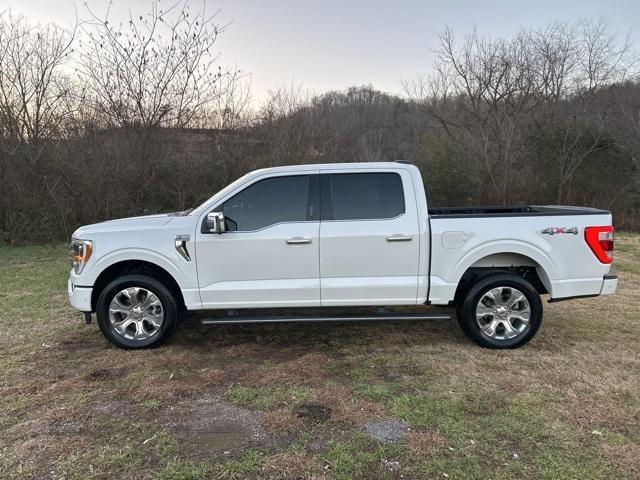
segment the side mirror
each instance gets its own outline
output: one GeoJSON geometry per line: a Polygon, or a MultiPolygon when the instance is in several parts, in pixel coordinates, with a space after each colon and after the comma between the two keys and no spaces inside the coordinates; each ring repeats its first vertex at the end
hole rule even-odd
{"type": "Polygon", "coordinates": [[[221,212],[211,212],[207,214],[207,227],[211,233],[216,233],[221,234],[226,231],[226,226],[224,214],[221,212]]]}

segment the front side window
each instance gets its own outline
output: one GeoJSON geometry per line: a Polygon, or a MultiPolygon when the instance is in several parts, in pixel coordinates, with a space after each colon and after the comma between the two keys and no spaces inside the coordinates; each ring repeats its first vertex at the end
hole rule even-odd
{"type": "Polygon", "coordinates": [[[227,221],[227,229],[233,231],[249,231],[258,230],[278,223],[287,222],[304,221],[308,220],[308,209],[310,178],[308,175],[290,176],[274,177],[259,181],[249,186],[225,202],[221,208],[227,221]]]}
{"type": "Polygon", "coordinates": [[[326,187],[322,190],[330,195],[331,200],[328,205],[325,203],[328,212],[322,216],[328,220],[353,220],[384,219],[393,218],[405,212],[404,196],[401,177],[396,173],[350,173],[346,174],[331,174],[324,180],[325,184],[329,183],[328,192],[326,187]]]}

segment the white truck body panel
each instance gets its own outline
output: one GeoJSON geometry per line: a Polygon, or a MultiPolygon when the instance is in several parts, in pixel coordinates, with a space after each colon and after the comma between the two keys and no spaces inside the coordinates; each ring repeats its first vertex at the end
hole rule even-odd
{"type": "Polygon", "coordinates": [[[467,269],[475,265],[483,267],[521,265],[527,259],[535,266],[552,299],[559,298],[600,294],[603,283],[603,276],[609,272],[610,266],[599,262],[589,248],[582,233],[585,226],[611,225],[611,215],[583,215],[557,216],[456,218],[432,218],[431,223],[433,245],[430,301],[435,304],[446,304],[452,299],[460,279],[467,269]],[[540,233],[546,228],[554,226],[578,227],[579,234],[548,235],[540,233]],[[447,237],[448,232],[462,232],[462,242],[454,248],[448,248],[447,237]],[[501,256],[507,260],[501,262],[499,257],[494,257],[497,261],[481,263],[482,259],[505,253],[517,256],[501,256]]]}
{"type": "MultiPolygon", "coordinates": [[[[340,220],[322,221],[320,227],[320,252],[321,306],[394,305],[408,305],[417,304],[420,248],[421,232],[419,227],[417,205],[414,192],[412,177],[407,169],[396,170],[402,178],[404,190],[405,213],[394,218],[381,220],[340,220]],[[406,237],[398,241],[392,240],[391,237],[406,237]]],[[[360,169],[361,172],[384,172],[389,170],[377,168],[360,169]]],[[[323,173],[340,173],[341,169],[326,169],[323,173]]]]}
{"type": "MultiPolygon", "coordinates": [[[[320,306],[319,243],[320,221],[280,223],[255,231],[247,232],[227,232],[223,235],[204,233],[198,228],[210,211],[218,209],[221,204],[243,189],[265,178],[285,176],[291,172],[274,169],[270,172],[260,170],[243,177],[246,181],[238,182],[238,188],[225,189],[207,202],[208,208],[200,208],[195,230],[196,248],[196,260],[200,290],[201,309],[228,308],[268,308],[288,306],[309,307],[320,306]],[[309,244],[288,244],[287,240],[297,237],[310,240],[309,244]]],[[[303,168],[295,169],[295,175],[318,175],[318,168],[303,168]]]]}
{"type": "Polygon", "coordinates": [[[319,232],[320,222],[298,222],[289,224],[279,224],[254,232],[228,232],[223,235],[196,234],[197,244],[196,251],[202,308],[234,308],[292,306],[320,306],[319,255],[319,232]],[[288,245],[286,240],[294,237],[309,238],[311,244],[288,245]]]}
{"type": "Polygon", "coordinates": [[[69,294],[71,304],[80,311],[91,312],[95,307],[94,284],[109,267],[128,261],[147,262],[163,269],[179,286],[186,308],[190,310],[226,308],[383,305],[448,304],[453,301],[458,284],[469,268],[513,267],[522,266],[534,267],[552,299],[613,293],[617,285],[615,279],[604,279],[611,267],[597,259],[584,240],[584,229],[588,226],[612,225],[611,214],[603,211],[564,208],[551,214],[476,215],[430,214],[420,172],[415,166],[401,163],[356,163],[281,167],[255,171],[232,183],[190,213],[157,215],[104,222],[79,228],[72,237],[93,242],[93,253],[81,273],[70,273],[69,294]],[[337,174],[338,173],[394,172],[401,176],[405,210],[395,218],[282,222],[253,231],[231,231],[216,235],[202,228],[207,215],[239,192],[258,181],[276,176],[337,174]],[[541,232],[551,227],[574,228],[577,233],[550,235],[541,232]],[[175,247],[176,236],[183,236],[190,259],[185,259],[175,247]],[[293,239],[309,241],[287,243],[293,239]]]}

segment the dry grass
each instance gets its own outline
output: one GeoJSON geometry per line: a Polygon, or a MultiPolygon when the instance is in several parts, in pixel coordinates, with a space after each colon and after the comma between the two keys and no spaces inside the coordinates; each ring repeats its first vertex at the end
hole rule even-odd
{"type": "Polygon", "coordinates": [[[359,397],[347,386],[329,383],[325,387],[314,389],[310,396],[311,403],[326,406],[330,413],[329,418],[336,422],[345,422],[355,424],[363,423],[370,420],[382,418],[385,416],[385,410],[383,406],[379,404],[359,397]]]}
{"type": "Polygon", "coordinates": [[[428,457],[444,450],[446,446],[446,438],[438,432],[434,431],[423,431],[421,432],[411,432],[407,437],[407,444],[409,449],[414,453],[422,457],[428,457]]]}
{"type": "Polygon", "coordinates": [[[318,466],[313,463],[313,458],[306,454],[302,453],[283,453],[270,456],[265,459],[262,468],[262,472],[266,477],[276,479],[321,480],[329,478],[323,473],[318,471],[318,466]]]}
{"type": "Polygon", "coordinates": [[[292,433],[300,430],[303,425],[303,423],[299,415],[291,409],[286,407],[282,407],[270,411],[265,414],[265,425],[270,431],[284,433],[292,433]]]}
{"type": "Polygon", "coordinates": [[[0,478],[141,478],[401,478],[529,478],[640,478],[640,329],[640,235],[618,235],[615,265],[621,279],[616,296],[545,305],[545,320],[537,337],[524,349],[502,352],[479,349],[464,338],[454,321],[387,323],[276,325],[200,327],[196,321],[187,322],[170,345],[152,351],[126,352],[110,346],[94,325],[84,326],[79,315],[67,305],[65,290],[67,270],[65,247],[0,248],[0,478]],[[411,430],[404,439],[385,445],[363,434],[363,424],[376,419],[402,419],[411,430]]]}
{"type": "Polygon", "coordinates": [[[327,375],[324,368],[329,362],[329,356],[317,352],[313,352],[293,359],[286,360],[276,365],[265,367],[249,373],[244,379],[247,383],[255,385],[269,385],[274,383],[313,386],[323,385],[327,380],[327,375]]]}
{"type": "Polygon", "coordinates": [[[619,471],[627,472],[632,478],[640,478],[640,443],[633,443],[635,444],[615,445],[611,445],[607,444],[602,447],[604,455],[611,459],[613,463],[619,471]]]}

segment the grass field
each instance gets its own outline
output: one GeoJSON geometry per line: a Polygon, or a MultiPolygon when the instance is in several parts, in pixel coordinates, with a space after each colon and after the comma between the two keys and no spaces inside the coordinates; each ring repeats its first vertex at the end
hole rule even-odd
{"type": "Polygon", "coordinates": [[[67,305],[66,286],[68,267],[66,246],[0,248],[0,478],[231,478],[446,478],[541,479],[640,478],[640,235],[618,235],[615,266],[621,280],[617,296],[545,305],[545,319],[538,335],[527,347],[513,351],[492,351],[479,348],[464,338],[454,320],[398,323],[324,324],[201,327],[195,320],[187,321],[169,345],[152,351],[122,351],[108,344],[95,323],[85,326],[80,315],[67,305]]]}

